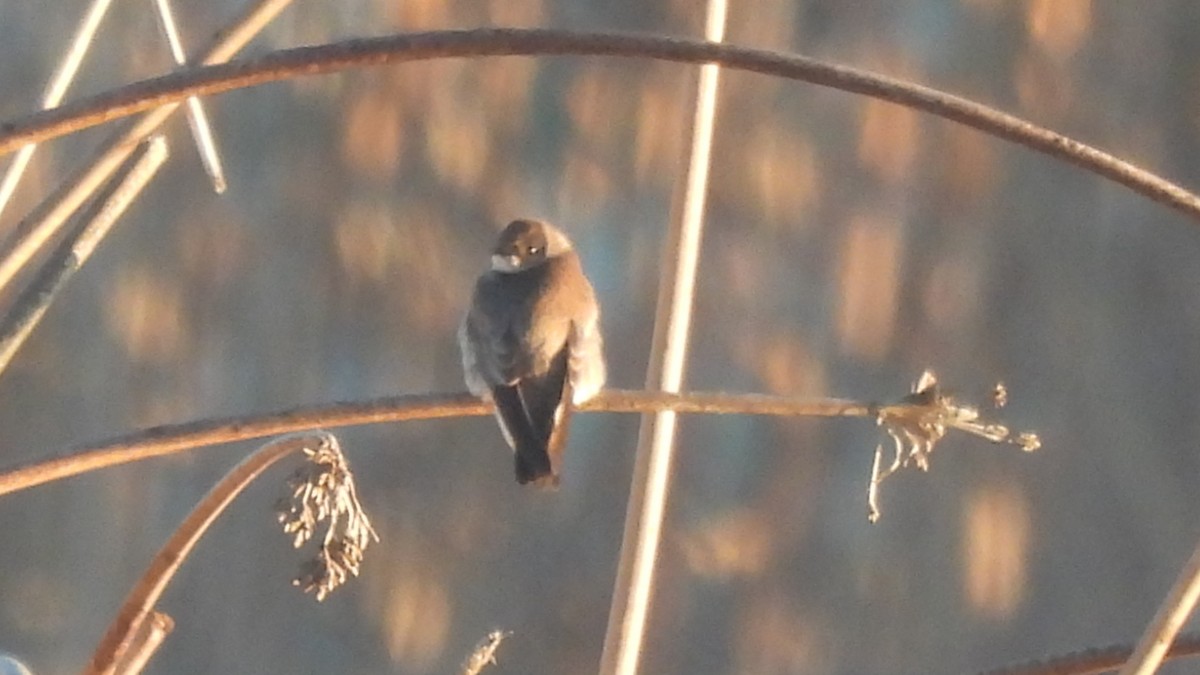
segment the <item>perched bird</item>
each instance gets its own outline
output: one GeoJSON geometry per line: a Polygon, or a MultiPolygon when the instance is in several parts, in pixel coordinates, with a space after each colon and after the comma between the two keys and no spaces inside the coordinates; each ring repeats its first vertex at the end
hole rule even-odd
{"type": "Polygon", "coordinates": [[[607,376],[599,327],[599,310],[595,295],[569,239],[559,229],[543,221],[522,219],[511,222],[501,233],[492,252],[490,269],[480,276],[459,333],[466,384],[470,392],[494,402],[496,416],[506,440],[515,452],[515,474],[519,484],[534,483],[544,487],[556,487],[572,407],[598,394],[607,376]]]}

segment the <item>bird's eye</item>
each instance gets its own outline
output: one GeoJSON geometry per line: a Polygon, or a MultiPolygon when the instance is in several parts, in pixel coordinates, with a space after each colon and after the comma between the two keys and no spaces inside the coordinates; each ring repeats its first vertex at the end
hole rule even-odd
{"type": "Polygon", "coordinates": [[[527,254],[531,256],[536,256],[542,253],[542,248],[538,246],[531,246],[527,248],[527,254]]]}

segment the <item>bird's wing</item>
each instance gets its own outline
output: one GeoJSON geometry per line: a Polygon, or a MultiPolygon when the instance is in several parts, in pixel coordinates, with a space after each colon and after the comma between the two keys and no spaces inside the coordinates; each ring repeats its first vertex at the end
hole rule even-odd
{"type": "Polygon", "coordinates": [[[569,360],[569,379],[572,386],[571,400],[573,404],[577,405],[591,399],[603,388],[606,378],[606,366],[603,353],[603,341],[599,326],[599,312],[593,302],[588,313],[572,323],[568,338],[569,360]]]}
{"type": "Polygon", "coordinates": [[[484,275],[478,282],[472,304],[460,327],[459,337],[468,388],[477,395],[486,396],[491,387],[504,384],[513,384],[529,367],[529,357],[522,343],[522,337],[527,330],[528,320],[521,313],[513,311],[494,275],[484,275]]]}
{"type": "Polygon", "coordinates": [[[491,395],[491,385],[484,373],[484,367],[481,363],[481,353],[482,347],[478,329],[473,318],[473,312],[469,311],[464,317],[459,327],[458,336],[465,382],[468,389],[474,395],[485,398],[491,395]]]}

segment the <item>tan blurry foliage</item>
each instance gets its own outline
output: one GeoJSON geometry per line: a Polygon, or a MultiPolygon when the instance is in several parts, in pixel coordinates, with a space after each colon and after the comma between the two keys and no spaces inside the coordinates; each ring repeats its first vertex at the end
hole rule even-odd
{"type": "Polygon", "coordinates": [[[761,512],[745,508],[738,508],[707,520],[681,534],[679,544],[685,561],[692,573],[709,579],[724,579],[759,575],[767,568],[772,556],[772,528],[761,512]]]}
{"type": "Polygon", "coordinates": [[[1076,97],[1072,74],[1064,63],[1049,58],[1043,53],[1027,51],[1017,57],[1013,73],[1015,89],[1022,109],[1043,118],[1051,119],[1061,117],[1069,111],[1076,97]]]}
{"type": "Polygon", "coordinates": [[[230,219],[228,213],[211,202],[204,202],[191,217],[185,216],[188,223],[179,229],[177,246],[182,269],[191,281],[210,288],[224,287],[239,275],[252,257],[248,247],[245,223],[230,219]]]}
{"type": "Polygon", "coordinates": [[[372,86],[356,93],[348,94],[345,106],[345,115],[342,122],[340,150],[343,163],[362,177],[377,178],[381,183],[392,177],[400,164],[405,148],[403,129],[403,99],[392,94],[384,88],[372,86]]]}
{"type": "MultiPolygon", "coordinates": [[[[352,107],[351,114],[357,113],[368,126],[345,130],[344,152],[352,165],[357,155],[366,156],[368,166],[402,162],[406,153],[416,153],[415,159],[427,160],[431,170],[447,187],[473,197],[488,178],[487,173],[520,172],[520,165],[505,164],[507,143],[518,142],[524,132],[530,105],[530,91],[537,72],[537,64],[533,59],[507,58],[488,60],[443,61],[417,64],[390,70],[374,94],[363,94],[367,101],[354,101],[376,111],[371,113],[352,107]],[[395,137],[374,138],[378,125],[393,125],[395,137]]],[[[360,124],[355,120],[347,119],[347,126],[360,124]]]]}
{"type": "Polygon", "coordinates": [[[736,359],[741,365],[757,375],[767,392],[779,395],[814,395],[827,390],[824,364],[795,332],[779,330],[765,335],[752,335],[744,331],[738,331],[738,342],[735,348],[736,359]]]}
{"type": "Polygon", "coordinates": [[[704,2],[697,0],[666,0],[665,9],[669,16],[668,23],[682,34],[693,35],[703,35],[704,29],[704,2]]]}
{"type": "Polygon", "coordinates": [[[687,120],[683,106],[688,91],[679,85],[678,70],[671,76],[669,68],[659,65],[650,69],[648,80],[636,92],[635,132],[633,165],[635,178],[639,185],[664,187],[672,185],[679,170],[679,161],[682,151],[687,120]]]}
{"type": "Polygon", "coordinates": [[[571,83],[565,95],[565,106],[576,138],[582,141],[587,148],[598,152],[607,148],[619,147],[626,128],[623,123],[631,112],[631,107],[624,104],[628,97],[628,93],[635,85],[621,68],[603,64],[584,66],[571,83]]]}
{"type": "MultiPolygon", "coordinates": [[[[922,144],[922,122],[918,113],[911,109],[873,98],[867,98],[860,103],[859,130],[857,156],[860,163],[882,181],[890,185],[902,184],[907,181],[922,144]]],[[[923,74],[906,52],[898,51],[887,43],[868,42],[860,47],[864,65],[904,79],[921,81],[923,74]]]]}
{"type": "Polygon", "coordinates": [[[637,125],[638,102],[645,94],[650,84],[644,73],[626,63],[600,63],[583,66],[570,84],[564,96],[564,105],[572,127],[574,144],[597,156],[615,163],[628,162],[627,146],[631,130],[637,125]]]}
{"type": "Polygon", "coordinates": [[[105,311],[109,332],[124,349],[130,360],[136,363],[164,364],[178,358],[189,345],[189,340],[184,305],[178,278],[170,275],[158,274],[138,266],[127,266],[120,270],[106,298],[105,311]]]}
{"type": "Polygon", "coordinates": [[[627,63],[609,64],[599,63],[581,69],[565,94],[564,105],[573,131],[570,143],[564,153],[564,167],[558,195],[559,208],[566,212],[578,209],[593,210],[607,201],[615,189],[633,182],[640,187],[669,187],[680,170],[679,160],[687,117],[682,104],[686,90],[680,86],[680,69],[661,64],[647,69],[633,68],[627,63]]]}
{"type": "Polygon", "coordinates": [[[399,233],[402,242],[395,269],[396,275],[388,282],[396,284],[403,292],[392,296],[397,302],[391,309],[402,313],[406,322],[450,335],[457,327],[461,307],[470,290],[468,270],[475,271],[483,261],[461,255],[455,239],[455,228],[448,217],[434,207],[424,208],[418,203],[401,204],[400,211],[404,216],[399,233]]]}
{"type": "Polygon", "coordinates": [[[991,15],[998,14],[1001,10],[1006,9],[1011,5],[1010,0],[959,0],[963,5],[973,10],[984,14],[991,15]]]}
{"type": "Polygon", "coordinates": [[[857,151],[860,162],[887,183],[898,184],[906,181],[916,158],[919,147],[920,120],[916,111],[876,99],[867,99],[862,106],[860,133],[857,151]]]}
{"type": "Polygon", "coordinates": [[[334,239],[338,260],[345,277],[352,285],[365,284],[370,285],[383,283],[391,275],[391,268],[400,253],[401,245],[391,211],[386,204],[373,204],[360,200],[346,205],[339,211],[333,226],[334,239]]]}
{"type": "Polygon", "coordinates": [[[976,204],[992,193],[1003,178],[1001,174],[1004,164],[998,161],[997,152],[999,147],[993,139],[975,130],[956,124],[940,123],[935,125],[939,139],[935,140],[938,150],[934,157],[938,163],[938,185],[944,186],[948,192],[945,202],[956,208],[976,204]]]}
{"type": "Polygon", "coordinates": [[[780,675],[794,673],[828,672],[833,665],[821,627],[813,618],[804,615],[792,606],[787,593],[777,591],[754,594],[738,611],[735,636],[736,672],[760,675],[780,675]]]}
{"type": "Polygon", "coordinates": [[[738,128],[735,132],[722,134],[718,143],[718,156],[722,158],[713,167],[714,182],[711,188],[714,199],[742,210],[748,222],[757,223],[771,231],[801,231],[813,224],[809,216],[819,205],[822,187],[822,179],[813,147],[805,136],[769,120],[750,123],[749,128],[738,128]]]}
{"type": "Polygon", "coordinates": [[[611,165],[596,158],[577,146],[572,146],[564,160],[565,164],[559,183],[557,198],[557,207],[563,213],[573,213],[573,217],[581,217],[593,214],[607,203],[612,192],[613,182],[608,169],[611,165]]]}
{"type": "MultiPolygon", "coordinates": [[[[487,21],[496,26],[537,26],[546,22],[545,9],[545,0],[489,0],[483,4],[487,17],[487,21]]],[[[475,0],[469,0],[473,5],[475,0]]]]}
{"type": "Polygon", "coordinates": [[[1020,606],[1027,585],[1032,523],[1027,500],[1015,483],[984,485],[971,494],[963,511],[961,534],[965,592],[971,608],[980,615],[994,619],[1004,619],[1012,616],[1020,606]]]}
{"type": "Polygon", "coordinates": [[[837,334],[846,353],[868,359],[879,359],[885,356],[891,345],[896,320],[902,250],[902,224],[883,214],[860,214],[853,217],[848,225],[838,254],[836,326],[837,334]]]}
{"type": "MultiPolygon", "coordinates": [[[[795,51],[793,40],[795,33],[797,16],[800,11],[800,4],[791,2],[756,2],[752,3],[730,3],[725,40],[732,43],[768,49],[775,49],[785,51],[795,51]]],[[[703,16],[702,12],[693,10],[696,16],[703,16]]]]}
{"type": "Polygon", "coordinates": [[[3,605],[6,622],[25,635],[39,636],[45,639],[52,639],[63,634],[75,611],[74,604],[81,599],[71,598],[70,585],[47,569],[31,564],[22,569],[7,569],[0,581],[0,594],[6,600],[3,605]]]}
{"type": "Polygon", "coordinates": [[[516,216],[528,213],[529,203],[525,191],[526,185],[524,172],[516,170],[509,171],[496,171],[488,172],[479,193],[480,205],[487,215],[486,221],[493,224],[507,223],[516,216]]]}
{"type": "Polygon", "coordinates": [[[713,262],[711,266],[719,272],[725,292],[735,301],[743,305],[752,307],[770,292],[773,281],[768,273],[768,267],[763,264],[763,252],[755,240],[748,237],[733,236],[711,247],[713,262]]]}
{"type": "MultiPolygon", "coordinates": [[[[459,7],[458,5],[469,4],[442,0],[406,0],[404,1],[394,1],[387,4],[392,22],[399,29],[409,31],[431,30],[455,26],[460,9],[469,11],[470,7],[459,7]]],[[[469,17],[464,16],[459,21],[469,21],[469,17]]],[[[477,8],[480,3],[468,3],[477,8]]]]}
{"type": "Polygon", "coordinates": [[[456,322],[453,309],[460,304],[467,291],[463,274],[449,273],[467,262],[455,255],[454,230],[439,210],[414,200],[397,205],[389,201],[355,200],[344,206],[336,218],[333,229],[338,260],[345,279],[351,288],[388,287],[400,290],[394,294],[396,303],[387,310],[400,312],[405,323],[434,330],[452,330],[456,322]]]}
{"type": "Polygon", "coordinates": [[[429,672],[442,656],[447,645],[452,617],[450,597],[445,588],[445,580],[432,577],[428,572],[420,573],[415,570],[393,567],[389,586],[386,591],[381,626],[384,643],[394,664],[404,664],[406,669],[417,672],[429,672]]]}
{"type": "Polygon", "coordinates": [[[1028,0],[1025,15],[1025,24],[1027,32],[1032,41],[1039,46],[1054,60],[1065,60],[1078,51],[1086,39],[1092,25],[1092,0],[1028,0]]]}
{"type": "Polygon", "coordinates": [[[493,151],[493,131],[483,110],[479,105],[462,103],[451,95],[439,95],[431,99],[424,129],[425,152],[437,177],[459,191],[467,192],[477,188],[493,151]]]}
{"type": "Polygon", "coordinates": [[[535,26],[545,22],[545,0],[410,0],[394,1],[387,3],[387,17],[398,30],[418,31],[487,25],[500,26],[535,26]]]}
{"type": "Polygon", "coordinates": [[[480,103],[486,110],[489,119],[501,136],[519,133],[526,124],[530,114],[532,85],[538,72],[539,61],[527,58],[514,57],[480,60],[475,62],[476,68],[469,72],[470,80],[467,85],[478,94],[480,103]]]}
{"type": "Polygon", "coordinates": [[[985,261],[982,256],[974,255],[969,246],[961,246],[949,254],[939,257],[933,265],[921,290],[921,304],[925,315],[932,325],[945,334],[952,335],[954,330],[972,323],[978,308],[984,305],[981,297],[983,281],[981,277],[986,270],[985,261]]]}

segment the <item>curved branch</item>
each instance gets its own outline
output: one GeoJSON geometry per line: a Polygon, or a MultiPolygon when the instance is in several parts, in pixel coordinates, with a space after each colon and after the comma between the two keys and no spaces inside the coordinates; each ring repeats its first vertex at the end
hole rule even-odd
{"type": "Polygon", "coordinates": [[[305,75],[329,73],[351,68],[449,57],[567,55],[638,57],[688,63],[718,63],[724,67],[803,81],[878,98],[947,118],[1068,162],[1126,186],[1151,199],[1200,220],[1200,198],[1177,185],[1093,147],[970,100],[897,79],[797,55],[673,37],[534,29],[491,28],[404,34],[283,50],[255,59],[189,69],[143,81],[0,124],[0,155],[9,153],[28,143],[38,142],[198,95],[207,95],[305,75]]]}
{"type": "MultiPolygon", "coordinates": [[[[73,450],[56,458],[20,465],[0,472],[0,495],[108,467],[204,446],[264,437],[317,428],[329,428],[398,421],[486,415],[491,413],[492,405],[466,393],[393,396],[362,402],[344,402],[295,408],[265,415],[209,419],[153,427],[73,450]]],[[[608,390],[578,408],[583,411],[628,413],[672,410],[682,413],[717,414],[743,414],[832,417],[865,417],[875,414],[873,405],[835,399],[807,400],[764,395],[708,393],[678,394],[638,391],[608,390]]]]}
{"type": "Polygon", "coordinates": [[[310,446],[317,435],[288,436],[268,444],[252,454],[227,473],[202,499],[159,551],[130,593],[100,642],[85,673],[89,675],[108,674],[114,672],[116,662],[126,651],[138,628],[151,612],[182,563],[213,522],[245,487],[270,466],[288,454],[310,446]]]}

